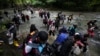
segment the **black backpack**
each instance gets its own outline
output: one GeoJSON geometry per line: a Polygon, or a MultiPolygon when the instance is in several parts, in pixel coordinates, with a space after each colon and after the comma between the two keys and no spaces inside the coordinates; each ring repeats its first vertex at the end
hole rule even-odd
{"type": "Polygon", "coordinates": [[[58,56],[68,56],[72,49],[73,44],[74,45],[73,41],[71,37],[68,37],[68,39],[66,39],[63,43],[59,45],[60,44],[53,43],[53,45],[52,45],[54,49],[55,55],[58,56]]]}
{"type": "Polygon", "coordinates": [[[54,56],[55,55],[54,50],[51,45],[50,45],[47,43],[43,50],[43,53],[42,51],[41,56],[54,56]]]}
{"type": "Polygon", "coordinates": [[[63,42],[61,49],[60,47],[60,51],[59,55],[64,56],[68,56],[70,53],[72,49],[72,47],[74,44],[73,40],[71,39],[66,40],[64,43],[63,42]]]}

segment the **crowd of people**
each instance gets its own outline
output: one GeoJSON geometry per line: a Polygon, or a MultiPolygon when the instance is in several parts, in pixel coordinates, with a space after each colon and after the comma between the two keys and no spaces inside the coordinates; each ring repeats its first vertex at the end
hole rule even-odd
{"type": "MultiPolygon", "coordinates": [[[[30,31],[26,38],[24,39],[23,44],[22,42],[20,46],[18,43],[19,40],[17,38],[17,32],[21,23],[26,22],[26,20],[29,21],[30,19],[29,15],[25,15],[21,12],[23,11],[18,11],[18,13],[15,9],[14,12],[14,17],[13,17],[11,22],[7,24],[6,23],[7,33],[7,37],[9,37],[8,41],[9,45],[15,44],[16,47],[17,45],[17,47],[22,49],[22,52],[23,56],[78,56],[82,53],[85,54],[88,50],[88,41],[87,43],[88,37],[92,36],[90,37],[94,37],[94,30],[98,28],[96,24],[94,23],[98,22],[96,20],[92,20],[87,23],[88,27],[87,31],[88,31],[87,33],[83,34],[76,32],[76,30],[78,26],[79,25],[74,24],[70,27],[68,29],[64,26],[61,25],[63,25],[65,20],[66,20],[66,15],[62,12],[58,12],[57,17],[56,17],[54,21],[53,19],[52,21],[50,12],[42,9],[40,9],[39,12],[39,17],[42,19],[43,23],[46,27],[48,32],[43,31],[39,31],[35,25],[36,24],[31,24],[30,29],[30,31]],[[50,45],[47,41],[48,39],[51,35],[55,36],[56,34],[57,36],[53,43],[51,44],[50,45]]],[[[70,15],[67,18],[69,23],[70,22],[73,20],[73,15],[74,14],[70,15]]],[[[9,13],[5,12],[5,15],[8,16],[7,14],[9,13]]],[[[30,10],[33,15],[33,13],[32,8],[31,10],[30,10]]]]}
{"type": "MultiPolygon", "coordinates": [[[[18,46],[20,45],[16,44],[15,43],[19,42],[18,41],[17,36],[17,31],[19,31],[19,26],[24,23],[28,21],[28,23],[31,18],[29,15],[23,13],[24,10],[20,10],[14,9],[13,13],[14,11],[14,13],[12,17],[11,22],[10,22],[6,24],[5,25],[7,29],[7,34],[6,34],[8,38],[9,36],[8,42],[10,45],[14,43],[14,44],[15,44],[16,45],[14,46],[18,46]]],[[[6,10],[4,13],[6,17],[7,16],[8,18],[8,14],[9,14],[6,10]],[[5,14],[5,12],[6,12],[6,13],[5,14]]],[[[32,9],[28,10],[30,9],[28,9],[26,10],[31,12],[32,15],[33,13],[32,9]]]]}

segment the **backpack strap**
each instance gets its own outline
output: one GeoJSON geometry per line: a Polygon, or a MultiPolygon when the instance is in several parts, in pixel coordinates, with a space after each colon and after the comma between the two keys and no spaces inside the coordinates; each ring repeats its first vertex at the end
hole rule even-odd
{"type": "Polygon", "coordinates": [[[27,44],[33,48],[38,48],[39,44],[33,43],[29,43],[27,44]]]}

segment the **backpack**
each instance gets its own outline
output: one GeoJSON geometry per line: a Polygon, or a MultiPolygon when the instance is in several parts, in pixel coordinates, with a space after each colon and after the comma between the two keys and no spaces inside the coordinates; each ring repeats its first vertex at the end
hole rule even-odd
{"type": "MultiPolygon", "coordinates": [[[[60,52],[62,47],[63,47],[63,45],[68,39],[68,35],[66,33],[66,35],[63,33],[62,33],[59,35],[58,36],[55,41],[52,45],[55,50],[56,53],[60,52]]],[[[58,56],[58,55],[57,54],[57,56],[58,56]]]]}
{"type": "Polygon", "coordinates": [[[74,44],[73,40],[68,38],[62,45],[62,47],[60,49],[60,53],[58,53],[62,56],[69,56],[70,53],[74,44]]]}
{"type": "Polygon", "coordinates": [[[59,43],[60,44],[64,43],[68,38],[70,36],[66,33],[62,33],[60,34],[59,34],[55,41],[59,43]]]}
{"type": "Polygon", "coordinates": [[[24,39],[23,44],[27,43],[25,44],[27,44],[30,39],[34,40],[37,36],[38,32],[32,31],[34,32],[31,32],[30,34],[26,35],[28,36],[24,39]]]}
{"type": "Polygon", "coordinates": [[[50,45],[47,43],[43,50],[43,53],[42,51],[41,56],[54,56],[55,55],[54,50],[51,45],[50,45]]]}
{"type": "Polygon", "coordinates": [[[39,45],[38,43],[37,36],[38,32],[32,35],[28,35],[29,37],[28,39],[28,37],[24,40],[23,47],[23,55],[26,56],[28,55],[33,56],[53,56],[54,55],[54,51],[52,50],[54,50],[51,46],[51,44],[50,46],[47,42],[45,46],[46,47],[44,47],[42,52],[40,53],[37,49],[39,45]],[[25,51],[25,47],[26,45],[30,45],[32,48],[32,50],[26,55],[25,51]],[[32,43],[29,42],[31,39],[32,43]]]}
{"type": "Polygon", "coordinates": [[[56,44],[54,45],[53,43],[53,48],[54,46],[56,56],[68,56],[67,53],[68,55],[71,50],[73,45],[73,41],[68,38],[69,39],[66,39],[63,43],[59,45],[60,44],[56,44]]]}
{"type": "Polygon", "coordinates": [[[76,46],[73,51],[74,54],[76,55],[80,55],[81,51],[82,50],[78,47],[80,46],[76,46]]]}

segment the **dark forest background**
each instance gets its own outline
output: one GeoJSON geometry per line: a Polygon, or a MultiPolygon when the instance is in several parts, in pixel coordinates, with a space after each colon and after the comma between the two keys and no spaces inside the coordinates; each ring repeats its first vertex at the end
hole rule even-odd
{"type": "Polygon", "coordinates": [[[65,10],[76,11],[100,11],[100,0],[0,0],[0,9],[7,8],[12,8],[18,6],[23,6],[30,5],[36,7],[40,7],[49,8],[53,8],[65,10]]]}

